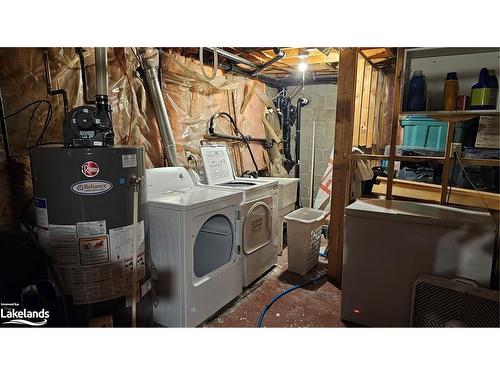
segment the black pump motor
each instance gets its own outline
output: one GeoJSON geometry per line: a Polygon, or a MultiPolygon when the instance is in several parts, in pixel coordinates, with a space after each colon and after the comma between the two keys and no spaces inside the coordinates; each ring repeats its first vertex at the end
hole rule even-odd
{"type": "Polygon", "coordinates": [[[63,127],[63,133],[65,146],[70,147],[99,147],[112,146],[114,143],[114,134],[112,130],[111,120],[107,110],[98,112],[97,108],[93,106],[81,106],[75,108],[66,114],[63,127]]]}

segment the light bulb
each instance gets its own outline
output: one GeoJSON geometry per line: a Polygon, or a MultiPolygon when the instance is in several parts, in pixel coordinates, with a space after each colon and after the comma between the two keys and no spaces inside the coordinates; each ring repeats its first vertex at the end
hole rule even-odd
{"type": "Polygon", "coordinates": [[[301,72],[305,72],[307,70],[308,64],[306,62],[302,61],[303,62],[300,62],[298,66],[298,70],[301,72]]]}

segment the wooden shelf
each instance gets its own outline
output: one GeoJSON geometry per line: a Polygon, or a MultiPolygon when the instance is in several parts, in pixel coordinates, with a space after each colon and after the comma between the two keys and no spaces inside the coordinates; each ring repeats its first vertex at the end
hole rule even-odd
{"type": "Polygon", "coordinates": [[[481,116],[500,116],[500,111],[496,110],[467,110],[463,111],[428,111],[406,112],[402,112],[399,116],[399,120],[407,119],[414,116],[427,116],[436,119],[448,122],[464,121],[481,116]]]}
{"type": "MultiPolygon", "coordinates": [[[[395,156],[394,159],[395,161],[418,162],[422,162],[431,161],[439,163],[444,163],[445,159],[444,156],[395,156]]],[[[495,166],[500,167],[500,159],[484,159],[464,158],[459,159],[463,165],[495,166]]],[[[351,159],[356,160],[389,160],[389,156],[385,155],[359,154],[351,154],[351,159]]],[[[449,160],[453,161],[454,157],[449,160]]]]}
{"type": "MultiPolygon", "coordinates": [[[[432,202],[441,202],[441,186],[433,184],[404,180],[394,179],[392,195],[395,197],[432,202]]],[[[485,192],[478,192],[474,190],[452,187],[447,189],[448,196],[447,194],[447,203],[491,209],[496,210],[500,210],[500,194],[485,192]]],[[[374,184],[372,191],[377,194],[386,195],[387,179],[383,177],[377,177],[377,184],[374,184]]]]}

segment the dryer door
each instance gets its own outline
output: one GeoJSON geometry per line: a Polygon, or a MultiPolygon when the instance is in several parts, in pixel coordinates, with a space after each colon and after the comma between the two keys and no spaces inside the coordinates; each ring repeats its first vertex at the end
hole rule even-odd
{"type": "Polygon", "coordinates": [[[271,196],[246,203],[242,206],[241,213],[243,219],[242,238],[242,249],[245,254],[250,254],[262,248],[271,243],[273,231],[272,214],[273,201],[271,196]]]}
{"type": "Polygon", "coordinates": [[[205,221],[198,233],[195,240],[193,251],[193,269],[196,277],[201,278],[220,268],[226,264],[232,261],[233,255],[233,227],[229,219],[225,216],[221,214],[216,214],[205,221]]]}

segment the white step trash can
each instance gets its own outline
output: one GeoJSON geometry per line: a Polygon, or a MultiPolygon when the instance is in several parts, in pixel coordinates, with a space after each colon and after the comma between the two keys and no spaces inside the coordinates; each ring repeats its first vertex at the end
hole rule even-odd
{"type": "Polygon", "coordinates": [[[284,217],[287,222],[288,248],[288,270],[297,274],[304,275],[315,266],[318,262],[321,239],[322,225],[327,213],[325,211],[309,208],[301,208],[292,212],[284,217]]]}

